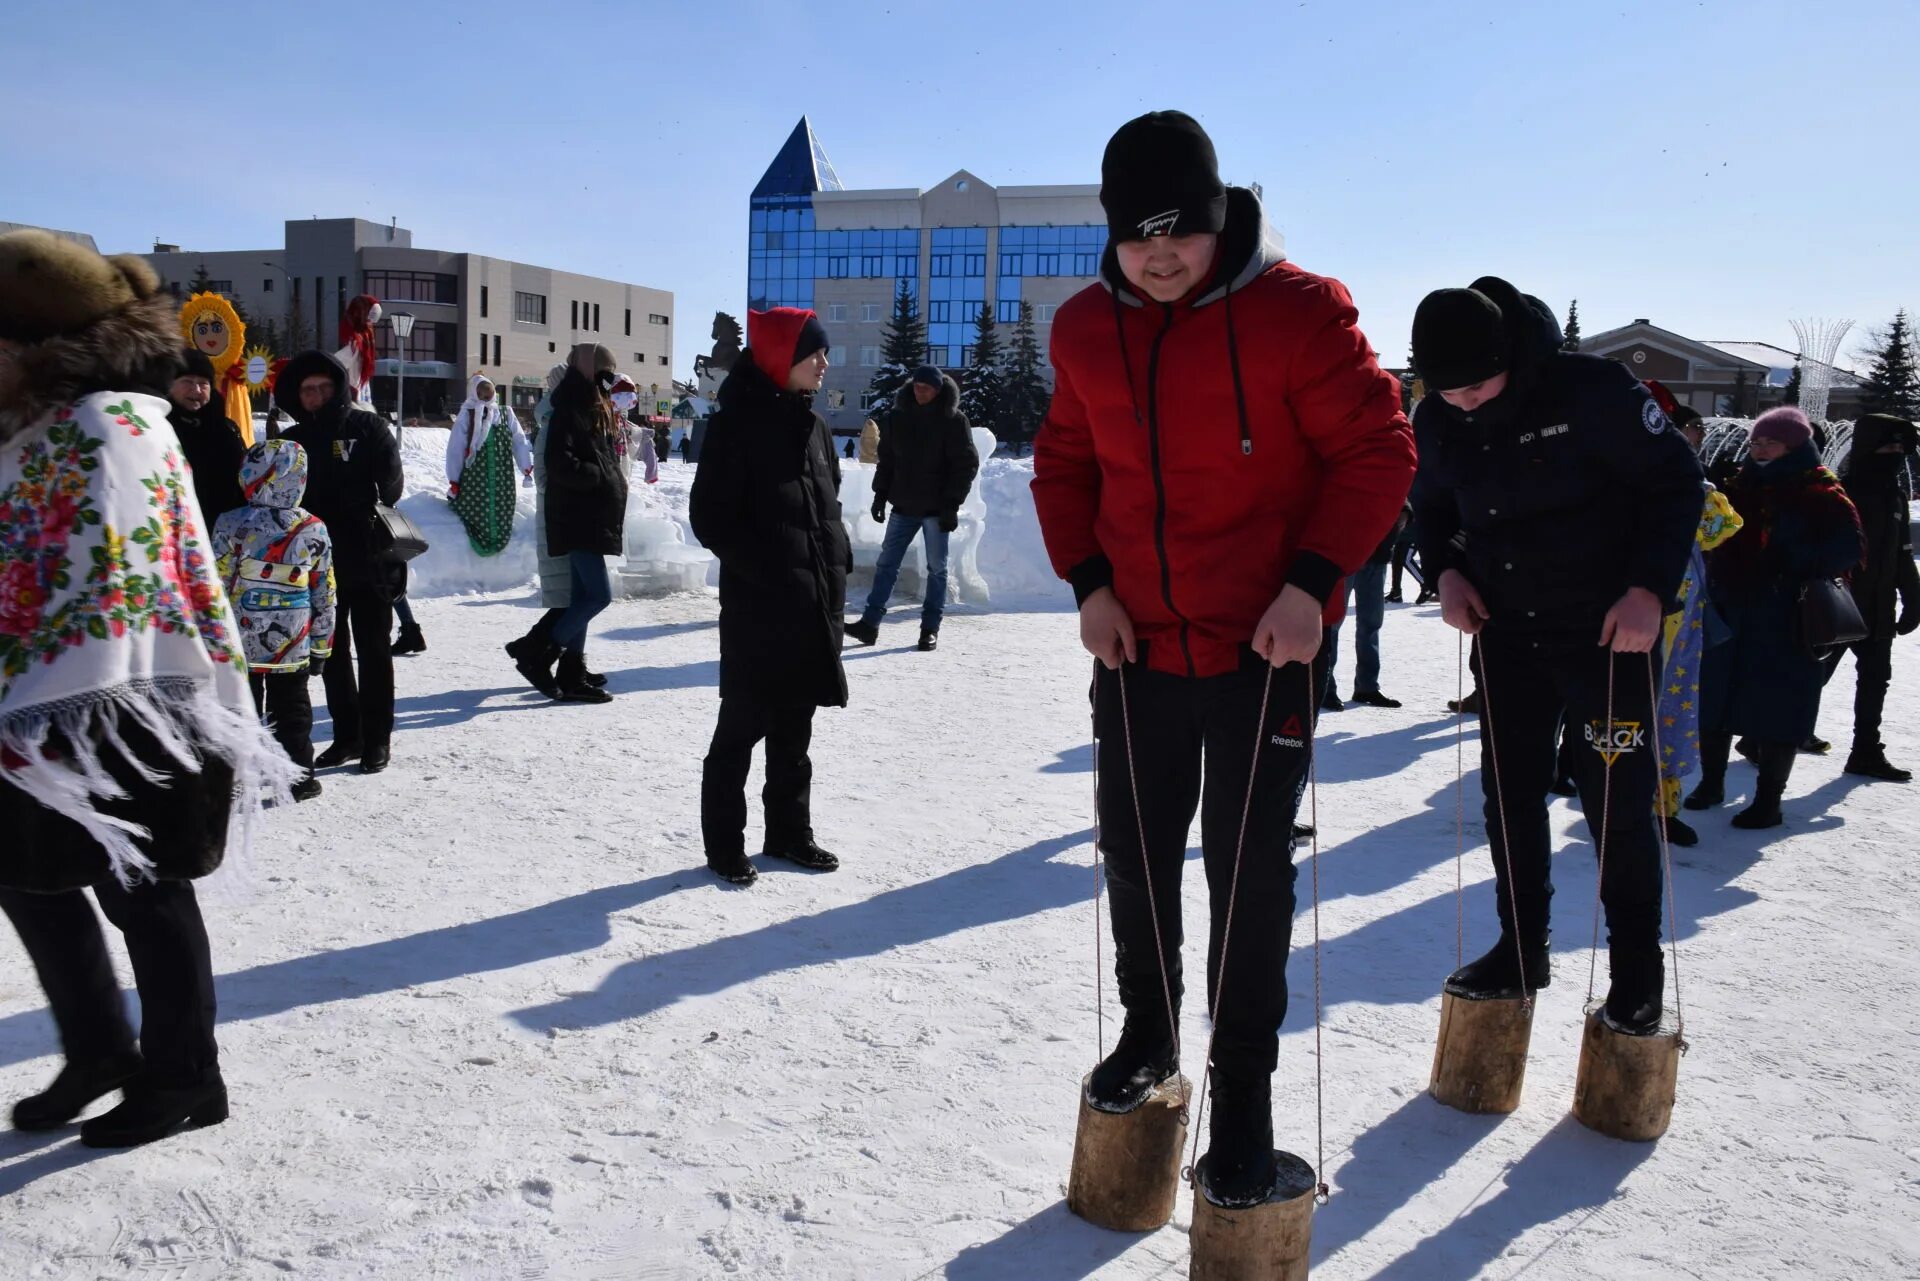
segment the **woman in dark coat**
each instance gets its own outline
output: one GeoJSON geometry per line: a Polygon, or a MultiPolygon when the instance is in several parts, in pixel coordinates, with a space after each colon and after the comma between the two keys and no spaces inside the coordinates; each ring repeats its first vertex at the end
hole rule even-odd
{"type": "Polygon", "coordinates": [[[227,1118],[227,1097],[218,1062],[211,950],[192,883],[221,865],[232,812],[287,792],[300,771],[273,742],[254,710],[235,618],[218,578],[206,525],[164,399],[178,367],[177,305],[142,259],[114,258],[31,229],[0,236],[0,756],[0,904],[17,932],[47,996],[66,1061],[51,1087],[14,1105],[12,1123],[19,1130],[58,1130],[99,1098],[120,1091],[123,1101],[80,1127],[85,1145],[123,1147],[158,1139],[180,1124],[211,1125],[227,1118]],[[142,1003],[138,1046],[87,889],[123,936],[142,1003]]]}
{"type": "Polygon", "coordinates": [[[847,684],[840,656],[850,546],[838,499],[840,468],[827,425],[812,406],[828,366],[828,339],[814,312],[782,308],[749,314],[750,349],[733,365],[705,434],[690,502],[694,534],[720,561],[721,713],[703,773],[702,826],[708,867],[730,883],[751,884],[757,873],[745,854],[746,786],[754,745],[767,743],[765,853],[813,870],[832,871],[839,861],[816,844],[810,821],[810,741],[815,708],[847,704],[847,684]]]}
{"type": "Polygon", "coordinates": [[[1685,805],[1703,811],[1723,803],[1725,774],[1734,734],[1752,736],[1758,747],[1759,777],[1752,806],[1732,820],[1737,827],[1759,829],[1781,825],[1780,802],[1799,746],[1815,729],[1824,675],[1821,660],[1802,646],[1797,616],[1802,589],[1814,581],[1844,575],[1860,563],[1863,551],[1859,518],[1838,479],[1821,464],[1809,422],[1799,410],[1785,407],[1763,414],[1752,427],[1749,460],[1729,482],[1726,495],[1745,523],[1741,531],[1708,555],[1710,597],[1730,635],[1706,650],[1702,676],[1702,780],[1685,805]]]}
{"type": "MultiPolygon", "coordinates": [[[[1888,414],[1869,414],[1858,420],[1840,476],[1860,516],[1866,548],[1864,562],[1852,577],[1852,591],[1870,635],[1849,648],[1856,658],[1857,678],[1852,746],[1845,773],[1890,782],[1910,782],[1912,772],[1889,762],[1881,735],[1885,703],[1891,680],[1893,639],[1920,629],[1920,576],[1911,547],[1910,506],[1903,482],[1915,450],[1916,425],[1888,414]]],[[[1825,658],[1828,678],[1838,669],[1848,649],[1835,649],[1825,658]]]]}

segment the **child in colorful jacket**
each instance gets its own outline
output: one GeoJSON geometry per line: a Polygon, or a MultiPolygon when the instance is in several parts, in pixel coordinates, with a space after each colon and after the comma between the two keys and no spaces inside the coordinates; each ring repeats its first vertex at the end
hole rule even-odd
{"type": "Polygon", "coordinates": [[[335,624],[335,588],[330,537],[325,523],[299,506],[307,487],[308,462],[304,449],[289,439],[279,438],[258,443],[247,452],[240,471],[241,489],[248,505],[220,517],[213,539],[219,572],[237,614],[255,701],[289,757],[308,771],[293,793],[302,800],[319,795],[321,785],[313,775],[312,714],[307,678],[320,672],[330,654],[335,624]]]}

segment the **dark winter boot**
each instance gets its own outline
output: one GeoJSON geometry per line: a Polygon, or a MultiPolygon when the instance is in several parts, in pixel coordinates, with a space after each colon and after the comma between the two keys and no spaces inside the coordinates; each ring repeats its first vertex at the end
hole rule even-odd
{"type": "Polygon", "coordinates": [[[1684,802],[1684,808],[1694,811],[1703,811],[1718,807],[1725,802],[1725,774],[1732,747],[1731,734],[1706,734],[1702,740],[1702,776],[1700,782],[1684,802]]]}
{"type": "Polygon", "coordinates": [[[1483,702],[1483,696],[1477,688],[1475,691],[1463,699],[1448,701],[1447,707],[1450,712],[1457,714],[1480,715],[1482,710],[1483,702]]]}
{"type": "Polygon", "coordinates": [[[428,646],[418,625],[403,625],[391,650],[395,657],[415,655],[425,652],[428,646]]]}
{"type": "Polygon", "coordinates": [[[586,678],[584,657],[580,652],[569,651],[561,655],[555,675],[555,679],[562,701],[603,704],[612,702],[612,696],[603,689],[590,684],[586,678]]]}
{"type": "Polygon", "coordinates": [[[1764,830],[1784,825],[1780,803],[1792,771],[1795,758],[1800,748],[1799,744],[1764,742],[1759,744],[1759,775],[1752,804],[1733,818],[1732,825],[1743,830],[1764,830]]]}
{"type": "Polygon", "coordinates": [[[1883,745],[1856,746],[1850,754],[1844,769],[1846,774],[1882,781],[1904,783],[1912,781],[1912,772],[1891,764],[1886,757],[1883,745]]]}
{"type": "Polygon", "coordinates": [[[757,879],[757,870],[742,850],[720,855],[708,854],[707,866],[715,875],[732,884],[744,887],[752,885],[757,879]]]}
{"type": "Polygon", "coordinates": [[[938,644],[938,632],[922,629],[916,648],[918,652],[935,652],[938,644]]]}
{"type": "Polygon", "coordinates": [[[1664,957],[1657,945],[1629,948],[1615,948],[1610,951],[1611,984],[1604,1008],[1605,1019],[1620,1031],[1635,1035],[1644,1035],[1656,1032],[1663,1017],[1664,957]]]}
{"type": "Polygon", "coordinates": [[[831,872],[840,868],[837,856],[821,848],[810,838],[803,842],[767,848],[763,852],[766,856],[784,859],[810,871],[831,872]]]}
{"type": "Polygon", "coordinates": [[[1211,1203],[1222,1208],[1243,1208],[1263,1203],[1272,1193],[1277,1172],[1274,1159],[1269,1076],[1245,1077],[1214,1069],[1209,1127],[1210,1145],[1195,1174],[1200,1189],[1211,1203]]]}
{"type": "Polygon", "coordinates": [[[1316,828],[1310,824],[1303,824],[1297,822],[1291,825],[1291,835],[1294,840],[1311,839],[1316,835],[1316,828]]]}
{"type": "Polygon", "coordinates": [[[1384,709],[1399,709],[1404,705],[1401,701],[1390,698],[1377,689],[1355,692],[1352,700],[1355,704],[1384,709]]]}
{"type": "Polygon", "coordinates": [[[844,634],[864,646],[872,646],[878,643],[878,624],[859,620],[845,625],[844,634]]]}
{"type": "Polygon", "coordinates": [[[1536,991],[1551,984],[1551,969],[1547,938],[1517,948],[1513,934],[1504,929],[1494,947],[1481,957],[1455,971],[1446,981],[1445,989],[1455,995],[1472,999],[1513,998],[1521,995],[1524,963],[1524,991],[1536,991]]]}
{"type": "Polygon", "coordinates": [[[1345,710],[1345,705],[1339,694],[1337,686],[1330,683],[1323,694],[1320,706],[1323,711],[1337,712],[1345,710]]]}
{"type": "Polygon", "coordinates": [[[1664,820],[1666,834],[1669,845],[1690,848],[1698,845],[1700,839],[1696,830],[1677,817],[1669,817],[1664,820]]]}
{"type": "Polygon", "coordinates": [[[315,759],[314,766],[317,769],[335,768],[360,759],[363,753],[360,743],[335,741],[315,759]]]}
{"type": "Polygon", "coordinates": [[[1832,745],[1830,741],[1822,739],[1811,733],[1797,748],[1798,753],[1813,755],[1826,755],[1831,751],[1832,745]]]}
{"type": "Polygon", "coordinates": [[[314,799],[321,795],[323,790],[322,785],[317,776],[310,773],[291,789],[293,798],[298,802],[314,799]]]}
{"type": "Polygon", "coordinates": [[[582,660],[582,677],[586,684],[596,689],[603,689],[607,686],[608,678],[604,673],[595,672],[585,666],[584,652],[581,656],[582,660]]]}
{"type": "Polygon", "coordinates": [[[211,1083],[181,1088],[159,1087],[138,1082],[127,1086],[123,1103],[110,1111],[81,1125],[81,1143],[90,1148],[122,1148],[147,1144],[165,1136],[180,1126],[200,1127],[223,1123],[229,1116],[227,1091],[217,1077],[211,1083]]]}
{"type": "Polygon", "coordinates": [[[1086,1088],[1087,1101],[1093,1108],[1110,1113],[1127,1113],[1139,1107],[1155,1087],[1173,1076],[1178,1069],[1175,1047],[1162,1019],[1137,1018],[1129,1014],[1115,1048],[1091,1073],[1086,1088]]]}
{"type": "Polygon", "coordinates": [[[20,1131],[46,1131],[64,1126],[97,1099],[118,1090],[141,1071],[142,1059],[138,1051],[129,1049],[120,1053],[82,1063],[66,1063],[47,1090],[20,1100],[12,1109],[13,1128],[20,1131]]]}
{"type": "Polygon", "coordinates": [[[560,655],[559,647],[546,638],[537,640],[530,636],[508,644],[508,652],[514,656],[516,668],[526,681],[538,691],[553,699],[561,698],[560,688],[552,672],[553,665],[560,655]]]}

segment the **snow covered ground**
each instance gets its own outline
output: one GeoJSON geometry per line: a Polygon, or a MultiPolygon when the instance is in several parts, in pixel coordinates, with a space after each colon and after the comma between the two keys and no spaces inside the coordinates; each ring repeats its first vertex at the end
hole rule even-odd
{"type": "MultiPolygon", "coordinates": [[[[1068,612],[962,613],[948,621],[939,655],[913,654],[911,614],[897,614],[878,649],[849,654],[854,706],[818,717],[816,827],[846,866],[823,878],[772,865],[749,891],[726,888],[701,870],[697,771],[716,708],[716,605],[706,595],[617,602],[597,626],[592,655],[618,696],[609,707],[552,706],[521,686],[498,647],[532,621],[530,593],[419,600],[430,652],[402,662],[394,768],[382,776],[330,775],[319,801],[269,815],[251,898],[211,909],[232,1120],[129,1153],[94,1154],[63,1133],[0,1136],[0,1278],[793,1278],[1134,1279],[1185,1276],[1189,1199],[1162,1232],[1138,1238],[1089,1228],[1063,1207],[1079,1080],[1097,1056],[1086,661],[1068,612]]],[[[1677,853],[1682,978],[1690,1040],[1672,1132],[1651,1146],[1602,1139],[1569,1118],[1592,924],[1594,850],[1576,811],[1558,803],[1556,982],[1540,999],[1523,1108],[1508,1118],[1461,1116],[1425,1097],[1443,975],[1456,963],[1454,641],[1430,608],[1389,611],[1386,683],[1405,711],[1346,710],[1323,723],[1318,796],[1326,1016],[1325,1162],[1335,1193],[1314,1224],[1316,1278],[1883,1278],[1920,1276],[1920,1045],[1911,993],[1920,972],[1914,790],[1842,777],[1837,758],[1801,760],[1783,832],[1740,834],[1712,815],[1701,848],[1677,853]]],[[[1308,850],[1302,853],[1291,1015],[1276,1085],[1279,1142],[1315,1159],[1308,850]]],[[[0,930],[0,1100],[38,1089],[59,1065],[43,998],[11,933],[0,930]]],[[[1475,772],[1468,773],[1467,946],[1495,931],[1475,772]]],[[[1920,640],[1898,645],[1892,755],[1920,760],[1920,640]]],[[[1197,851],[1185,903],[1190,938],[1204,929],[1197,851]]],[[[1195,1075],[1205,1020],[1190,998],[1184,1038],[1195,1075]]],[[[1833,697],[1822,731],[1845,741],[1848,699],[1833,697]]],[[[1109,1044],[1119,1015],[1107,982],[1109,1044]]]]}

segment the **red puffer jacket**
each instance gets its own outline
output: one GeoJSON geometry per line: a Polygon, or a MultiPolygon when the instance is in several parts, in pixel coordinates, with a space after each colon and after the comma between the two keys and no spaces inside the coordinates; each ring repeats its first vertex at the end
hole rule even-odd
{"type": "Polygon", "coordinates": [[[1103,279],[1060,308],[1052,335],[1055,395],[1036,443],[1033,494],[1052,565],[1080,599],[1111,585],[1147,646],[1150,668],[1204,677],[1234,671],[1262,616],[1288,582],[1326,603],[1328,625],[1344,617],[1343,576],[1364,564],[1399,516],[1415,471],[1415,451],[1395,380],[1378,366],[1344,286],[1285,263],[1251,192],[1233,188],[1213,280],[1187,299],[1167,307],[1134,294],[1108,250],[1103,279]]]}

